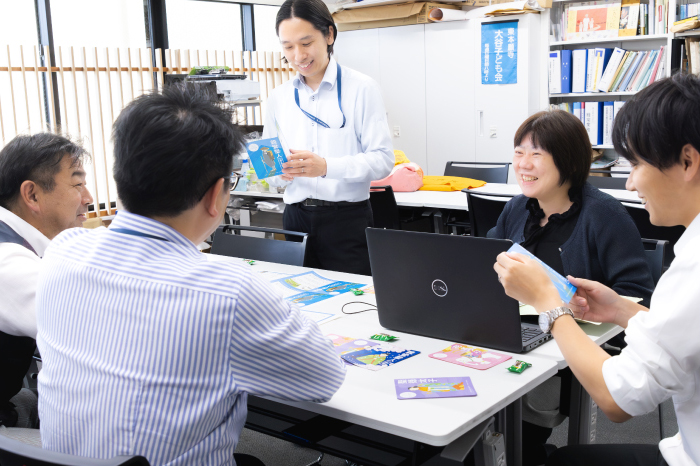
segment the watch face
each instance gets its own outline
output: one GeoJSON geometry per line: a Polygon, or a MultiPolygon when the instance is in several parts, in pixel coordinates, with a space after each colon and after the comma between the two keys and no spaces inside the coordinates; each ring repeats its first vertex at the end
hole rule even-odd
{"type": "Polygon", "coordinates": [[[545,312],[544,312],[540,314],[538,320],[540,328],[543,332],[548,333],[550,329],[549,317],[547,313],[545,312]]]}

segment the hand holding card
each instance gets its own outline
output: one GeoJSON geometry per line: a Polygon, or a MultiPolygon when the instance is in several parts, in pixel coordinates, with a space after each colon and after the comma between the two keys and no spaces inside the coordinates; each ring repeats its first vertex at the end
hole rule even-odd
{"type": "Polygon", "coordinates": [[[561,298],[564,303],[569,303],[574,295],[577,288],[573,285],[568,280],[520,245],[516,243],[507,252],[513,252],[525,255],[537,261],[544,269],[550,279],[555,286],[561,298]]]}

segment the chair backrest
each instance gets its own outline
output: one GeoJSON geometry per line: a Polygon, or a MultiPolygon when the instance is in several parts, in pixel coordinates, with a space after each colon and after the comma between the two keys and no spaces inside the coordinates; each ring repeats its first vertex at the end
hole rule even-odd
{"type": "Polygon", "coordinates": [[[606,176],[589,176],[587,180],[590,184],[600,189],[626,189],[625,186],[630,172],[611,171],[605,170],[591,169],[589,174],[602,174],[606,176]],[[623,176],[616,176],[614,177],[606,175],[625,175],[623,176]]]}
{"type": "Polygon", "coordinates": [[[448,161],[445,168],[444,176],[454,176],[470,178],[485,181],[488,183],[507,183],[510,163],[494,163],[472,162],[466,162],[448,161]]]}
{"type": "Polygon", "coordinates": [[[278,229],[232,225],[225,225],[218,227],[214,234],[211,253],[242,258],[290,265],[303,266],[304,262],[308,233],[303,233],[278,229]],[[298,241],[286,241],[236,234],[232,234],[237,230],[261,232],[268,234],[282,234],[295,237],[298,241]]]}
{"type": "Polygon", "coordinates": [[[668,245],[668,241],[664,240],[646,239],[642,239],[645,250],[647,261],[650,267],[654,285],[656,285],[663,272],[666,245],[668,245]]]}
{"type": "Polygon", "coordinates": [[[388,186],[372,186],[370,189],[370,196],[369,198],[373,214],[374,228],[393,229],[401,230],[399,213],[392,187],[388,186]]]}
{"type": "Polygon", "coordinates": [[[506,204],[512,197],[495,195],[479,194],[463,190],[466,194],[469,215],[471,227],[471,235],[477,237],[485,237],[490,229],[496,226],[498,220],[506,204]]]}
{"type": "Polygon", "coordinates": [[[658,240],[666,240],[668,243],[665,249],[664,268],[668,268],[675,257],[673,247],[685,230],[684,226],[662,227],[651,224],[648,212],[641,203],[621,202],[632,218],[642,238],[658,240]]]}
{"type": "Polygon", "coordinates": [[[95,459],[70,455],[46,450],[0,435],[0,465],[5,466],[150,466],[146,458],[139,456],[120,456],[109,459],[95,459]]]}

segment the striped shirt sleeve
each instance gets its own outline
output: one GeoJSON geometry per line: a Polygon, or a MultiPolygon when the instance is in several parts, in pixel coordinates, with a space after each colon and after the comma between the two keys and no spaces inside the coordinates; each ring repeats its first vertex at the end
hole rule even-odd
{"type": "Polygon", "coordinates": [[[293,401],[307,400],[321,402],[328,401],[339,388],[345,378],[345,369],[340,358],[336,354],[330,340],[324,337],[318,325],[301,315],[297,308],[286,301],[266,282],[252,273],[246,287],[242,285],[237,304],[230,354],[230,366],[239,390],[258,395],[266,395],[293,401]]]}

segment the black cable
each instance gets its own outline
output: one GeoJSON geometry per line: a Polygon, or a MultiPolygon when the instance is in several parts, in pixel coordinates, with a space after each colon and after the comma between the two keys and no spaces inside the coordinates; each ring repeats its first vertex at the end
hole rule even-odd
{"type": "Polygon", "coordinates": [[[377,310],[377,306],[373,304],[364,302],[358,302],[360,301],[356,302],[350,302],[346,303],[342,306],[341,311],[343,314],[350,315],[356,314],[369,311],[375,311],[377,310]],[[347,312],[344,310],[346,306],[352,304],[362,304],[370,306],[373,306],[373,308],[366,309],[364,310],[353,312],[347,312]]]}

